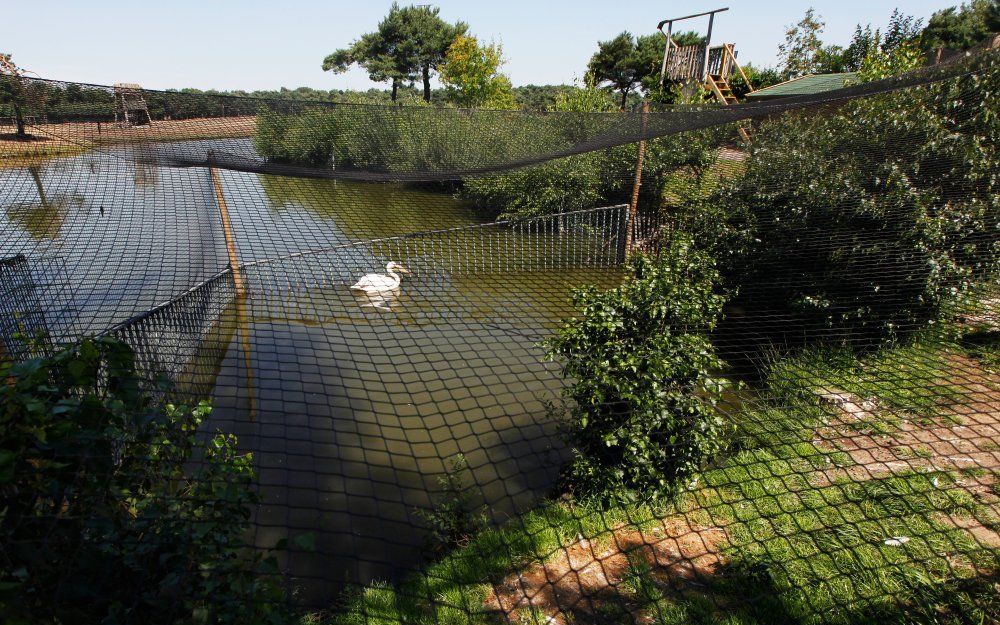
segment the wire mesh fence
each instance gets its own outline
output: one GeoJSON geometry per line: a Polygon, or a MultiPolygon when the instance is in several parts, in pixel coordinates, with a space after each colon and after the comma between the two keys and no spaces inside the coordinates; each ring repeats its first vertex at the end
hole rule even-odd
{"type": "Polygon", "coordinates": [[[0,316],[3,446],[0,450],[0,603],[13,622],[665,623],[984,623],[998,621],[1000,406],[996,307],[1000,210],[997,175],[997,56],[987,54],[817,96],[775,103],[614,114],[500,112],[271,101],[129,89],[129,107],[144,98],[148,117],[124,124],[113,88],[20,79],[12,86],[32,136],[0,140],[0,316]],[[648,144],[636,181],[637,140],[648,144]]]}

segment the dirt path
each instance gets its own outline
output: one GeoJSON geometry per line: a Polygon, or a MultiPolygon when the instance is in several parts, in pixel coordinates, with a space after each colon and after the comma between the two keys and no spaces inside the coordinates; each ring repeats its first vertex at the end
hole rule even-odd
{"type": "Polygon", "coordinates": [[[954,353],[948,359],[951,374],[947,380],[936,381],[962,390],[960,397],[942,405],[933,417],[910,414],[884,406],[877,398],[862,398],[834,389],[822,389],[819,394],[821,401],[834,408],[839,414],[830,424],[818,430],[816,443],[822,448],[844,452],[850,457],[851,463],[821,471],[814,481],[819,485],[827,485],[846,477],[856,482],[911,471],[957,471],[961,476],[954,485],[967,491],[991,513],[983,519],[940,517],[945,521],[966,530],[984,546],[1000,547],[1000,535],[989,526],[1000,520],[1000,498],[995,490],[1000,467],[1000,376],[986,370],[977,361],[954,353]],[[871,432],[869,424],[887,421],[898,424],[895,430],[882,434],[871,432]]]}
{"type": "MultiPolygon", "coordinates": [[[[724,531],[689,526],[683,519],[664,519],[656,526],[643,532],[627,525],[616,527],[602,540],[591,541],[581,537],[566,548],[558,550],[542,564],[536,564],[524,571],[510,576],[494,590],[487,602],[487,607],[501,612],[512,622],[532,622],[533,617],[554,625],[601,622],[603,608],[610,603],[621,604],[618,597],[633,594],[626,581],[631,566],[644,562],[658,587],[677,592],[696,592],[710,578],[717,575],[724,562],[719,550],[727,540],[724,531]]],[[[633,602],[632,607],[623,608],[630,613],[633,622],[639,623],[648,619],[640,602],[633,602]]]]}

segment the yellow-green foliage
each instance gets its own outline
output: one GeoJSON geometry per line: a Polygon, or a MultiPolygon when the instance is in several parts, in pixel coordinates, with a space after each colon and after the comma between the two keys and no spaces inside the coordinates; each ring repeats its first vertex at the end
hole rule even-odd
{"type": "Polygon", "coordinates": [[[504,62],[501,44],[481,45],[474,36],[460,34],[455,39],[446,53],[444,62],[440,68],[441,81],[447,86],[449,99],[457,105],[468,108],[515,109],[516,105],[510,79],[499,71],[504,62]]]}

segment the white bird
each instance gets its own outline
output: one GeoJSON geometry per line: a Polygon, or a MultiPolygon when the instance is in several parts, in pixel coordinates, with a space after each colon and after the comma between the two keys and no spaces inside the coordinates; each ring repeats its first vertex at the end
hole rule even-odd
{"type": "Polygon", "coordinates": [[[386,264],[386,274],[367,274],[361,277],[358,282],[351,286],[351,290],[363,292],[369,294],[379,293],[396,290],[399,286],[401,281],[401,277],[396,271],[407,274],[411,273],[408,269],[397,263],[391,261],[386,264]]]}

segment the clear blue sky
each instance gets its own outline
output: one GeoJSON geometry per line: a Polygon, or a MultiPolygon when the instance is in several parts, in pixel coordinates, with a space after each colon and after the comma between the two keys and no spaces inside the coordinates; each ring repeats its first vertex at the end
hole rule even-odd
{"type": "MultiPolygon", "coordinates": [[[[320,71],[322,57],[374,27],[387,10],[392,0],[329,0],[322,2],[299,0],[160,0],[117,2],[99,0],[24,2],[25,20],[16,16],[19,11],[4,10],[0,30],[0,51],[13,52],[15,61],[44,77],[107,84],[120,81],[137,82],[149,88],[271,89],[280,87],[363,88],[374,86],[360,70],[337,76],[320,71]]],[[[564,83],[580,76],[599,39],[606,39],[627,28],[634,33],[653,33],[659,20],[727,6],[731,10],[718,16],[715,41],[735,42],[742,60],[772,66],[785,26],[798,20],[808,6],[814,6],[826,22],[825,42],[846,44],[857,22],[884,25],[895,6],[924,19],[934,11],[957,4],[957,0],[816,0],[812,2],[739,0],[690,0],[683,2],[640,0],[628,3],[605,0],[441,0],[435,3],[446,20],[467,20],[476,36],[502,42],[508,62],[505,69],[515,85],[564,83]]]]}

